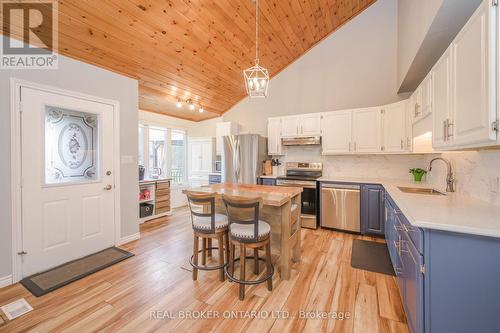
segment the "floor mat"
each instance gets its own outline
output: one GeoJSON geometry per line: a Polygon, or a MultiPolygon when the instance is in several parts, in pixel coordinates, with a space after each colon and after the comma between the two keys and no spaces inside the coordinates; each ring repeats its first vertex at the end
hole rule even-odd
{"type": "Polygon", "coordinates": [[[30,291],[34,295],[39,297],[64,286],[70,283],[85,277],[117,263],[133,256],[133,254],[127,251],[114,247],[109,248],[87,256],[64,264],[44,272],[36,274],[21,280],[20,283],[30,291]]]}
{"type": "Polygon", "coordinates": [[[352,267],[369,271],[379,273],[390,275],[395,275],[386,243],[381,243],[355,239],[353,242],[351,260],[351,265],[352,267]]]}

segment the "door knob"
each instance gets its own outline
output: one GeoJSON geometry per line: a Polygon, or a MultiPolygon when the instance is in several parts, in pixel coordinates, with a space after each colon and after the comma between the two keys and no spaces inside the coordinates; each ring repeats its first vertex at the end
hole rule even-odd
{"type": "Polygon", "coordinates": [[[110,184],[109,184],[105,186],[104,189],[109,191],[110,190],[112,189],[112,185],[110,184]]]}

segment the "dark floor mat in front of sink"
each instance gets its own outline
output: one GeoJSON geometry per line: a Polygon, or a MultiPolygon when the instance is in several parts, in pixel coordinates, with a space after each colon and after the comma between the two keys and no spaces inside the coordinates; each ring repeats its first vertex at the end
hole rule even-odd
{"type": "Polygon", "coordinates": [[[386,243],[381,243],[369,241],[355,239],[352,246],[351,265],[352,267],[369,271],[389,275],[395,275],[386,243]]]}

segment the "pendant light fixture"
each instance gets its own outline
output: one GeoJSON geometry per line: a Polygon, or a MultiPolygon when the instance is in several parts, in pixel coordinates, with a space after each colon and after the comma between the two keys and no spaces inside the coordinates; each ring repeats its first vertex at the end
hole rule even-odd
{"type": "Polygon", "coordinates": [[[256,4],[256,46],[255,50],[256,54],[255,59],[255,64],[254,66],[243,71],[245,82],[246,89],[248,94],[250,98],[259,97],[263,98],[267,96],[269,80],[269,74],[267,69],[262,67],[259,64],[258,45],[259,39],[258,41],[259,11],[258,4],[259,0],[255,0],[256,4]]]}

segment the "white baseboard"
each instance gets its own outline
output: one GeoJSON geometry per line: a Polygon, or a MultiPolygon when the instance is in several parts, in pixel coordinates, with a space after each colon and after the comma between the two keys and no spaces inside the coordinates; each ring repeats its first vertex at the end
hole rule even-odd
{"type": "Polygon", "coordinates": [[[121,238],[116,245],[117,246],[119,246],[136,240],[140,239],[140,232],[136,232],[138,233],[127,236],[121,238]]]}
{"type": "Polygon", "coordinates": [[[12,275],[7,275],[9,276],[0,277],[0,288],[6,287],[12,284],[12,275]]]}

